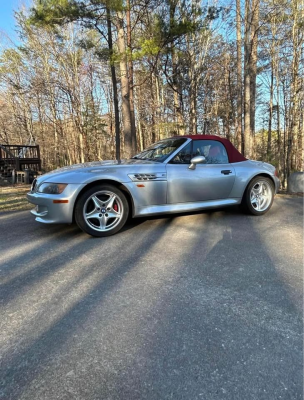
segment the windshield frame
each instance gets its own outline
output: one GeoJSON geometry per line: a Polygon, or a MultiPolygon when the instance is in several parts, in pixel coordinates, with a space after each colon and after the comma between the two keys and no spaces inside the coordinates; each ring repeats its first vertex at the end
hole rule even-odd
{"type": "Polygon", "coordinates": [[[171,137],[164,139],[161,140],[144,149],[144,150],[132,157],[132,159],[139,160],[144,160],[161,163],[167,164],[179,151],[191,141],[191,139],[186,137],[180,136],[178,137],[171,137]],[[185,139],[185,141],[171,153],[164,159],[162,160],[153,159],[149,158],[136,158],[136,156],[150,149],[153,149],[156,145],[169,140],[173,140],[174,139],[178,140],[183,139],[185,139]]]}

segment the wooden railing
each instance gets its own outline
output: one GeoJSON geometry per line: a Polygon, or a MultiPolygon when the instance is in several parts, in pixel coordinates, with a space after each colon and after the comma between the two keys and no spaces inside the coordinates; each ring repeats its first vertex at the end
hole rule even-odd
{"type": "Polygon", "coordinates": [[[30,159],[40,159],[40,153],[39,146],[32,146],[10,145],[0,145],[0,159],[11,158],[17,158],[21,159],[25,158],[30,159]]]}
{"type": "Polygon", "coordinates": [[[10,165],[17,171],[21,171],[27,169],[31,169],[35,171],[41,170],[40,150],[38,146],[33,146],[11,145],[0,145],[0,162],[2,161],[10,165]]]}

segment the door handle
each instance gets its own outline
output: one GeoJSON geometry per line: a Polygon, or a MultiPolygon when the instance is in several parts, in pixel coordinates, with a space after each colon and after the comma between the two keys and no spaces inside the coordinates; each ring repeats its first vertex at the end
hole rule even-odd
{"type": "Polygon", "coordinates": [[[225,175],[228,175],[232,173],[232,171],[230,170],[222,170],[221,173],[225,175]]]}

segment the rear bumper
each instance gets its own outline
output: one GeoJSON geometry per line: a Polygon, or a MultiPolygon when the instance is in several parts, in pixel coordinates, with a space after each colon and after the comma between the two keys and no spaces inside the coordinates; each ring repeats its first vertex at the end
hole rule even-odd
{"type": "Polygon", "coordinates": [[[276,176],[272,177],[274,178],[275,186],[275,194],[277,194],[280,188],[280,181],[276,176]]]}
{"type": "Polygon", "coordinates": [[[73,219],[73,214],[74,206],[76,199],[78,195],[81,190],[85,185],[81,184],[69,184],[66,188],[61,195],[52,195],[35,192],[28,192],[27,197],[28,201],[36,206],[31,212],[36,218],[35,219],[36,221],[48,224],[57,223],[72,223],[73,219]],[[56,201],[61,200],[68,201],[65,203],[54,203],[54,199],[56,201]]]}

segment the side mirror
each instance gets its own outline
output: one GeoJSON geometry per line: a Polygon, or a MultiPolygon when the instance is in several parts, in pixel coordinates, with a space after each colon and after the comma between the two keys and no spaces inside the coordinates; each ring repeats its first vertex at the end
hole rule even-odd
{"type": "Polygon", "coordinates": [[[192,158],[190,162],[191,162],[190,167],[189,165],[189,169],[194,170],[196,168],[196,164],[202,164],[206,163],[206,158],[203,156],[196,156],[192,158]]]}

